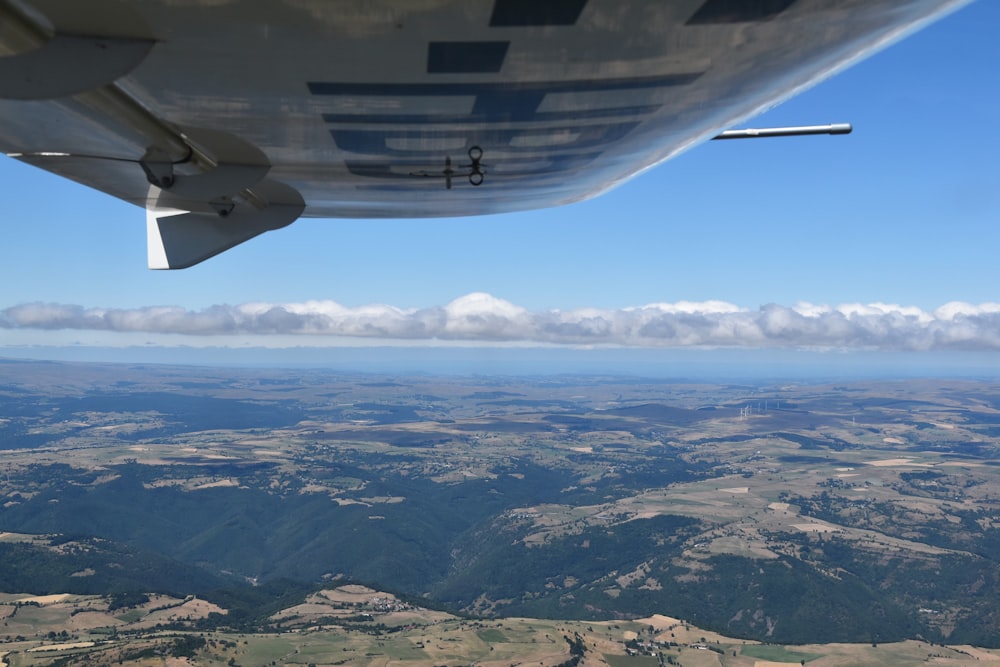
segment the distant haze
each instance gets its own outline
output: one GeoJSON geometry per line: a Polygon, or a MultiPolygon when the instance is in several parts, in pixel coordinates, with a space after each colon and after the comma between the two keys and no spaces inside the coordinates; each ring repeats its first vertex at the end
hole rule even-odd
{"type": "Polygon", "coordinates": [[[392,346],[294,347],[282,348],[194,346],[136,346],[110,347],[75,345],[71,346],[0,346],[0,364],[4,357],[68,361],[215,366],[293,368],[322,368],[345,372],[359,372],[396,375],[417,373],[490,377],[498,381],[511,376],[568,376],[601,375],[704,382],[761,381],[818,382],[826,380],[899,379],[932,377],[995,380],[1000,373],[1000,354],[959,352],[828,352],[793,350],[685,349],[463,346],[392,346]]]}

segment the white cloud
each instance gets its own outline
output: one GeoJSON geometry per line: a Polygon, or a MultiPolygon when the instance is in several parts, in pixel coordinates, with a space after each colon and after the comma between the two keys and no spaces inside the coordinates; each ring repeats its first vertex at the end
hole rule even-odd
{"type": "Polygon", "coordinates": [[[963,302],[950,302],[934,310],[934,316],[940,319],[948,320],[952,320],[966,316],[972,316],[995,315],[1000,314],[1000,303],[987,303],[976,305],[963,302]]]}
{"type": "Polygon", "coordinates": [[[87,308],[77,305],[26,303],[0,310],[0,328],[11,330],[72,330],[98,332],[168,334],[192,337],[311,337],[363,339],[373,341],[428,341],[570,345],[609,345],[639,347],[699,347],[906,350],[1000,350],[1000,304],[948,303],[933,311],[891,304],[846,304],[835,306],[801,303],[791,306],[768,304],[754,310],[719,301],[660,303],[614,310],[594,309],[531,311],[488,294],[475,292],[434,308],[412,309],[376,304],[352,308],[328,300],[286,304],[248,303],[234,306],[219,305],[195,311],[172,305],[129,309],[87,308]]]}

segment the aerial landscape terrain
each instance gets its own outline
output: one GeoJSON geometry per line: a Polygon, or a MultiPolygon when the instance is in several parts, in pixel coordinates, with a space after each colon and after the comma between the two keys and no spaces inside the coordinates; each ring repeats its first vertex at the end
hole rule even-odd
{"type": "Polygon", "coordinates": [[[962,664],[1000,659],[1000,386],[987,380],[745,381],[730,384],[603,375],[483,376],[394,375],[326,370],[46,362],[8,359],[0,361],[0,651],[6,665],[211,664],[251,667],[279,664],[437,667],[539,665],[543,667],[705,665],[962,664]]]}

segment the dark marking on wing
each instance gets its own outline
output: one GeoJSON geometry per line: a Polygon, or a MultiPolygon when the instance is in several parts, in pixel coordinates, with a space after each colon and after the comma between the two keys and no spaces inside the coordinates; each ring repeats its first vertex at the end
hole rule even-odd
{"type": "MultiPolygon", "coordinates": [[[[332,113],[322,114],[327,123],[347,124],[352,123],[375,124],[404,124],[490,122],[507,120],[506,115],[499,117],[500,112],[496,109],[481,109],[468,114],[382,114],[332,113]]],[[[565,111],[535,112],[530,119],[534,122],[563,121],[641,116],[652,114],[662,107],[658,104],[588,109],[576,109],[565,111]]]]}
{"type": "Polygon", "coordinates": [[[430,42],[428,46],[427,72],[432,74],[441,73],[497,73],[501,70],[509,45],[508,41],[487,41],[483,42],[430,42]]]}
{"type": "Polygon", "coordinates": [[[496,0],[490,22],[490,27],[564,26],[575,25],[588,0],[496,0]]]}
{"type": "Polygon", "coordinates": [[[789,8],[797,0],[707,0],[695,14],[688,20],[687,25],[694,25],[738,23],[749,23],[769,20],[789,8]]]}

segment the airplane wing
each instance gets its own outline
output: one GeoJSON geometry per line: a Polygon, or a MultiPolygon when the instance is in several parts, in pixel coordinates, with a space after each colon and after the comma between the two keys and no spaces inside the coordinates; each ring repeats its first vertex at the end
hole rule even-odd
{"type": "Polygon", "coordinates": [[[149,268],[184,268],[301,216],[363,218],[465,216],[556,206],[592,197],[786,99],[970,0],[366,0],[0,0],[0,151],[147,209],[149,268]]]}

